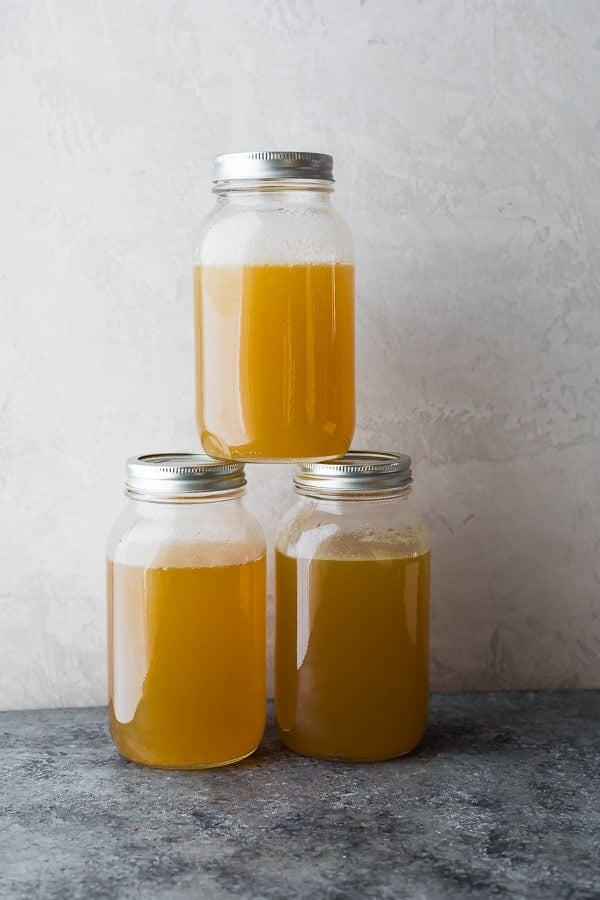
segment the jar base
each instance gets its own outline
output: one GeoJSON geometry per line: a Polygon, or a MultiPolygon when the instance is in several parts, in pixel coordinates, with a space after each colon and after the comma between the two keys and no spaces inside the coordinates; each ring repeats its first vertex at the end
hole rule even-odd
{"type": "Polygon", "coordinates": [[[306,457],[270,457],[240,456],[234,455],[228,458],[233,462],[248,463],[254,465],[258,464],[281,465],[297,465],[322,462],[339,460],[345,453],[333,455],[326,455],[306,457]]]}
{"type": "MultiPolygon", "coordinates": [[[[261,449],[260,443],[254,445],[256,449],[252,449],[252,444],[229,445],[222,439],[212,432],[205,430],[201,430],[200,434],[202,446],[205,452],[213,458],[225,461],[256,464],[279,464],[290,465],[315,462],[331,461],[339,459],[346,454],[350,445],[350,440],[329,441],[326,452],[318,452],[318,447],[313,443],[306,448],[309,452],[304,455],[290,455],[289,452],[295,444],[287,441],[281,447],[281,452],[274,455],[268,452],[267,448],[261,449]]],[[[278,449],[271,444],[272,451],[278,449]]]]}
{"type": "Polygon", "coordinates": [[[425,735],[425,727],[413,730],[412,735],[406,735],[407,740],[397,750],[399,742],[394,745],[391,741],[387,743],[387,748],[377,752],[360,754],[352,753],[329,752],[319,749],[311,742],[305,739],[297,743],[289,739],[289,732],[285,732],[278,723],[278,731],[280,739],[289,750],[299,755],[311,758],[325,760],[332,762],[361,763],[371,763],[387,761],[400,758],[409,754],[416,750],[425,735]]]}
{"type": "Polygon", "coordinates": [[[176,764],[165,764],[155,763],[139,759],[128,756],[117,747],[118,751],[123,758],[128,761],[146,768],[173,771],[197,771],[205,769],[209,769],[218,768],[239,763],[253,755],[256,751],[257,747],[248,752],[238,757],[224,761],[208,763],[176,764]]]}
{"type": "Polygon", "coordinates": [[[391,754],[362,756],[344,755],[336,755],[310,751],[312,752],[298,750],[290,746],[284,741],[283,742],[288,749],[296,754],[308,758],[316,759],[336,763],[342,763],[365,764],[389,761],[401,758],[408,755],[416,750],[419,745],[420,741],[416,744],[408,749],[391,754]]]}

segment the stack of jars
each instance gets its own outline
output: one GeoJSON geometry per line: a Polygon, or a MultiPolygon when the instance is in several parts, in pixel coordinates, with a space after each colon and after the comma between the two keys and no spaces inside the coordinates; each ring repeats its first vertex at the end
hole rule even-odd
{"type": "Polygon", "coordinates": [[[427,528],[409,505],[411,458],[394,452],[349,451],[354,429],[354,271],[351,233],[332,205],[332,157],[317,153],[261,152],[228,154],[215,159],[214,190],[218,202],[204,224],[194,269],[197,423],[205,454],[153,454],[127,461],[128,508],[115,526],[108,547],[109,720],[116,747],[130,760],[158,767],[200,768],[224,765],[248,757],[259,745],[266,721],[266,547],[262,527],[244,507],[245,462],[296,463],[294,486],[299,499],[280,524],[275,544],[275,709],[280,736],[291,750],[317,757],[363,761],[395,758],[415,748],[423,733],[427,719],[428,658],[429,546],[427,528]]]}

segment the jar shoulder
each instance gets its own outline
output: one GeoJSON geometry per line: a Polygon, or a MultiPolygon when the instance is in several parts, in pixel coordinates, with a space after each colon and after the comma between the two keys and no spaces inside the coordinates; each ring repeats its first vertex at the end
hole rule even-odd
{"type": "Polygon", "coordinates": [[[276,539],[276,549],[285,555],[302,557],[351,558],[358,557],[398,557],[424,554],[430,550],[429,531],[419,512],[404,500],[399,503],[387,503],[368,502],[331,505],[302,503],[290,510],[280,523],[276,539]]]}
{"type": "Polygon", "coordinates": [[[145,504],[149,508],[141,511],[131,504],[117,520],[109,536],[106,555],[109,562],[127,565],[151,566],[155,560],[171,557],[174,565],[197,565],[199,560],[222,559],[231,564],[257,559],[267,553],[264,532],[258,520],[244,507],[227,508],[228,504],[216,502],[166,510],[166,504],[145,504]],[[169,551],[165,557],[165,549],[169,551]]]}
{"type": "Polygon", "coordinates": [[[331,204],[281,204],[242,207],[219,204],[209,213],[202,226],[194,256],[195,265],[283,264],[324,263],[353,264],[354,250],[351,232],[343,218],[331,204]]]}

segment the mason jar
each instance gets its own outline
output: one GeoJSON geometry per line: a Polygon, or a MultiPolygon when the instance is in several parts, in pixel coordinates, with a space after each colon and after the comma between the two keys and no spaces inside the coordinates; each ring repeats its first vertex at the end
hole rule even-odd
{"type": "Polygon", "coordinates": [[[302,464],[294,479],[298,500],[279,525],[276,541],[275,704],[279,734],[290,749],[309,756],[360,761],[389,759],[410,752],[419,742],[426,726],[428,703],[428,643],[430,548],[427,526],[410,504],[411,464],[409,456],[393,453],[352,451],[336,462],[302,464]]]}
{"type": "Polygon", "coordinates": [[[194,270],[197,424],[203,448],[212,457],[258,462],[340,457],[348,450],[353,435],[355,416],[354,365],[354,281],[353,244],[349,229],[332,204],[333,158],[327,154],[267,151],[218,155],[214,167],[215,206],[203,224],[196,253],[194,270]]]}
{"type": "Polygon", "coordinates": [[[260,525],[244,507],[245,477],[242,463],[219,463],[201,454],[155,454],[128,459],[126,489],[129,504],[112,529],[107,552],[109,724],[117,750],[130,760],[151,766],[190,769],[225,765],[249,756],[259,744],[265,725],[266,590],[265,577],[265,539],[260,525]]]}

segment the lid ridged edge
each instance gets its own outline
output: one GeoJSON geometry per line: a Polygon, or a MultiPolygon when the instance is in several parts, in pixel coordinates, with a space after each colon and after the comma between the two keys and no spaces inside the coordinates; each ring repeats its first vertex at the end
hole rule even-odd
{"type": "Polygon", "coordinates": [[[242,180],[253,180],[306,179],[333,182],[333,159],[331,155],[316,152],[264,150],[221,154],[214,158],[213,183],[242,180]]]}
{"type": "Polygon", "coordinates": [[[126,492],[131,496],[154,498],[181,497],[235,490],[244,486],[246,481],[243,463],[218,461],[202,453],[154,453],[128,458],[126,465],[126,492]]]}
{"type": "Polygon", "coordinates": [[[324,492],[335,494],[347,494],[367,492],[377,493],[381,491],[400,490],[409,486],[412,482],[411,459],[408,455],[382,451],[349,451],[345,456],[337,460],[305,463],[300,465],[294,478],[295,489],[302,493],[324,492]]]}

